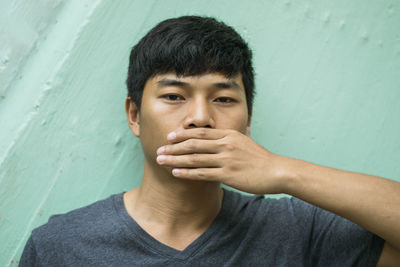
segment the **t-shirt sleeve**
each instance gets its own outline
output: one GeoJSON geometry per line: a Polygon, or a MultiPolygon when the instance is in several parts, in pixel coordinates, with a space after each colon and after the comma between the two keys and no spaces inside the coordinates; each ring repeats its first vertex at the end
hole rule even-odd
{"type": "Polygon", "coordinates": [[[309,222],[309,231],[310,235],[309,240],[309,250],[310,260],[313,266],[376,266],[383,248],[384,240],[354,223],[346,219],[332,213],[309,204],[296,198],[292,198],[292,204],[303,213],[303,215],[309,218],[304,220],[309,222]]]}
{"type": "Polygon", "coordinates": [[[33,266],[39,266],[36,250],[33,242],[32,235],[28,240],[23,251],[22,255],[20,259],[19,265],[20,267],[33,266]]]}

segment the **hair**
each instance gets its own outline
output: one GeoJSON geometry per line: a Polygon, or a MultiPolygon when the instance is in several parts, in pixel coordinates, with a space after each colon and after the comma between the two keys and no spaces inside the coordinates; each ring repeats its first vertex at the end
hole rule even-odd
{"type": "Polygon", "coordinates": [[[252,53],[247,44],[233,28],[211,17],[189,16],[183,16],[162,21],[152,29],[132,48],[130,56],[127,81],[128,95],[140,110],[143,91],[147,80],[159,74],[173,72],[178,76],[192,76],[210,73],[219,73],[229,78],[241,74],[245,89],[246,99],[249,115],[251,115],[254,95],[254,73],[252,65],[252,53]]]}

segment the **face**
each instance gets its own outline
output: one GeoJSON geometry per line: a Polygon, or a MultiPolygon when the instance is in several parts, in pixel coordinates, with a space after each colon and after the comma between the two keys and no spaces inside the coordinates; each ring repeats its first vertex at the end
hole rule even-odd
{"type": "Polygon", "coordinates": [[[167,134],[175,130],[180,130],[198,127],[204,127],[222,129],[233,129],[246,134],[250,123],[247,106],[244,86],[240,75],[231,78],[227,78],[221,74],[215,73],[194,76],[178,77],[172,73],[153,76],[147,81],[144,88],[140,112],[138,112],[134,103],[127,99],[126,104],[127,114],[131,130],[136,136],[140,137],[143,149],[147,163],[156,165],[156,150],[161,146],[167,144],[167,134]]]}

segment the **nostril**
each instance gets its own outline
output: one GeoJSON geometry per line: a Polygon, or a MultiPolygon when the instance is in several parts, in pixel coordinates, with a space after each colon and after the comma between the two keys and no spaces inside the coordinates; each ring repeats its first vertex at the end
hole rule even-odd
{"type": "MultiPolygon", "coordinates": [[[[192,123],[193,124],[189,124],[189,128],[199,128],[200,126],[196,126],[196,125],[192,123]]],[[[209,125],[205,125],[207,126],[201,126],[203,128],[213,128],[209,125]]]]}

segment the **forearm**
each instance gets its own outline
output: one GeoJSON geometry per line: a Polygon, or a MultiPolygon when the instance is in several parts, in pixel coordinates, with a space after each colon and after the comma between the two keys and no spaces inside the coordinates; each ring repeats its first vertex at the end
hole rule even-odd
{"type": "Polygon", "coordinates": [[[321,166],[303,161],[294,159],[285,158],[285,165],[290,167],[287,177],[289,177],[285,191],[289,194],[346,218],[358,224],[368,230],[380,236],[400,251],[400,183],[390,180],[374,176],[339,170],[321,166]]]}

